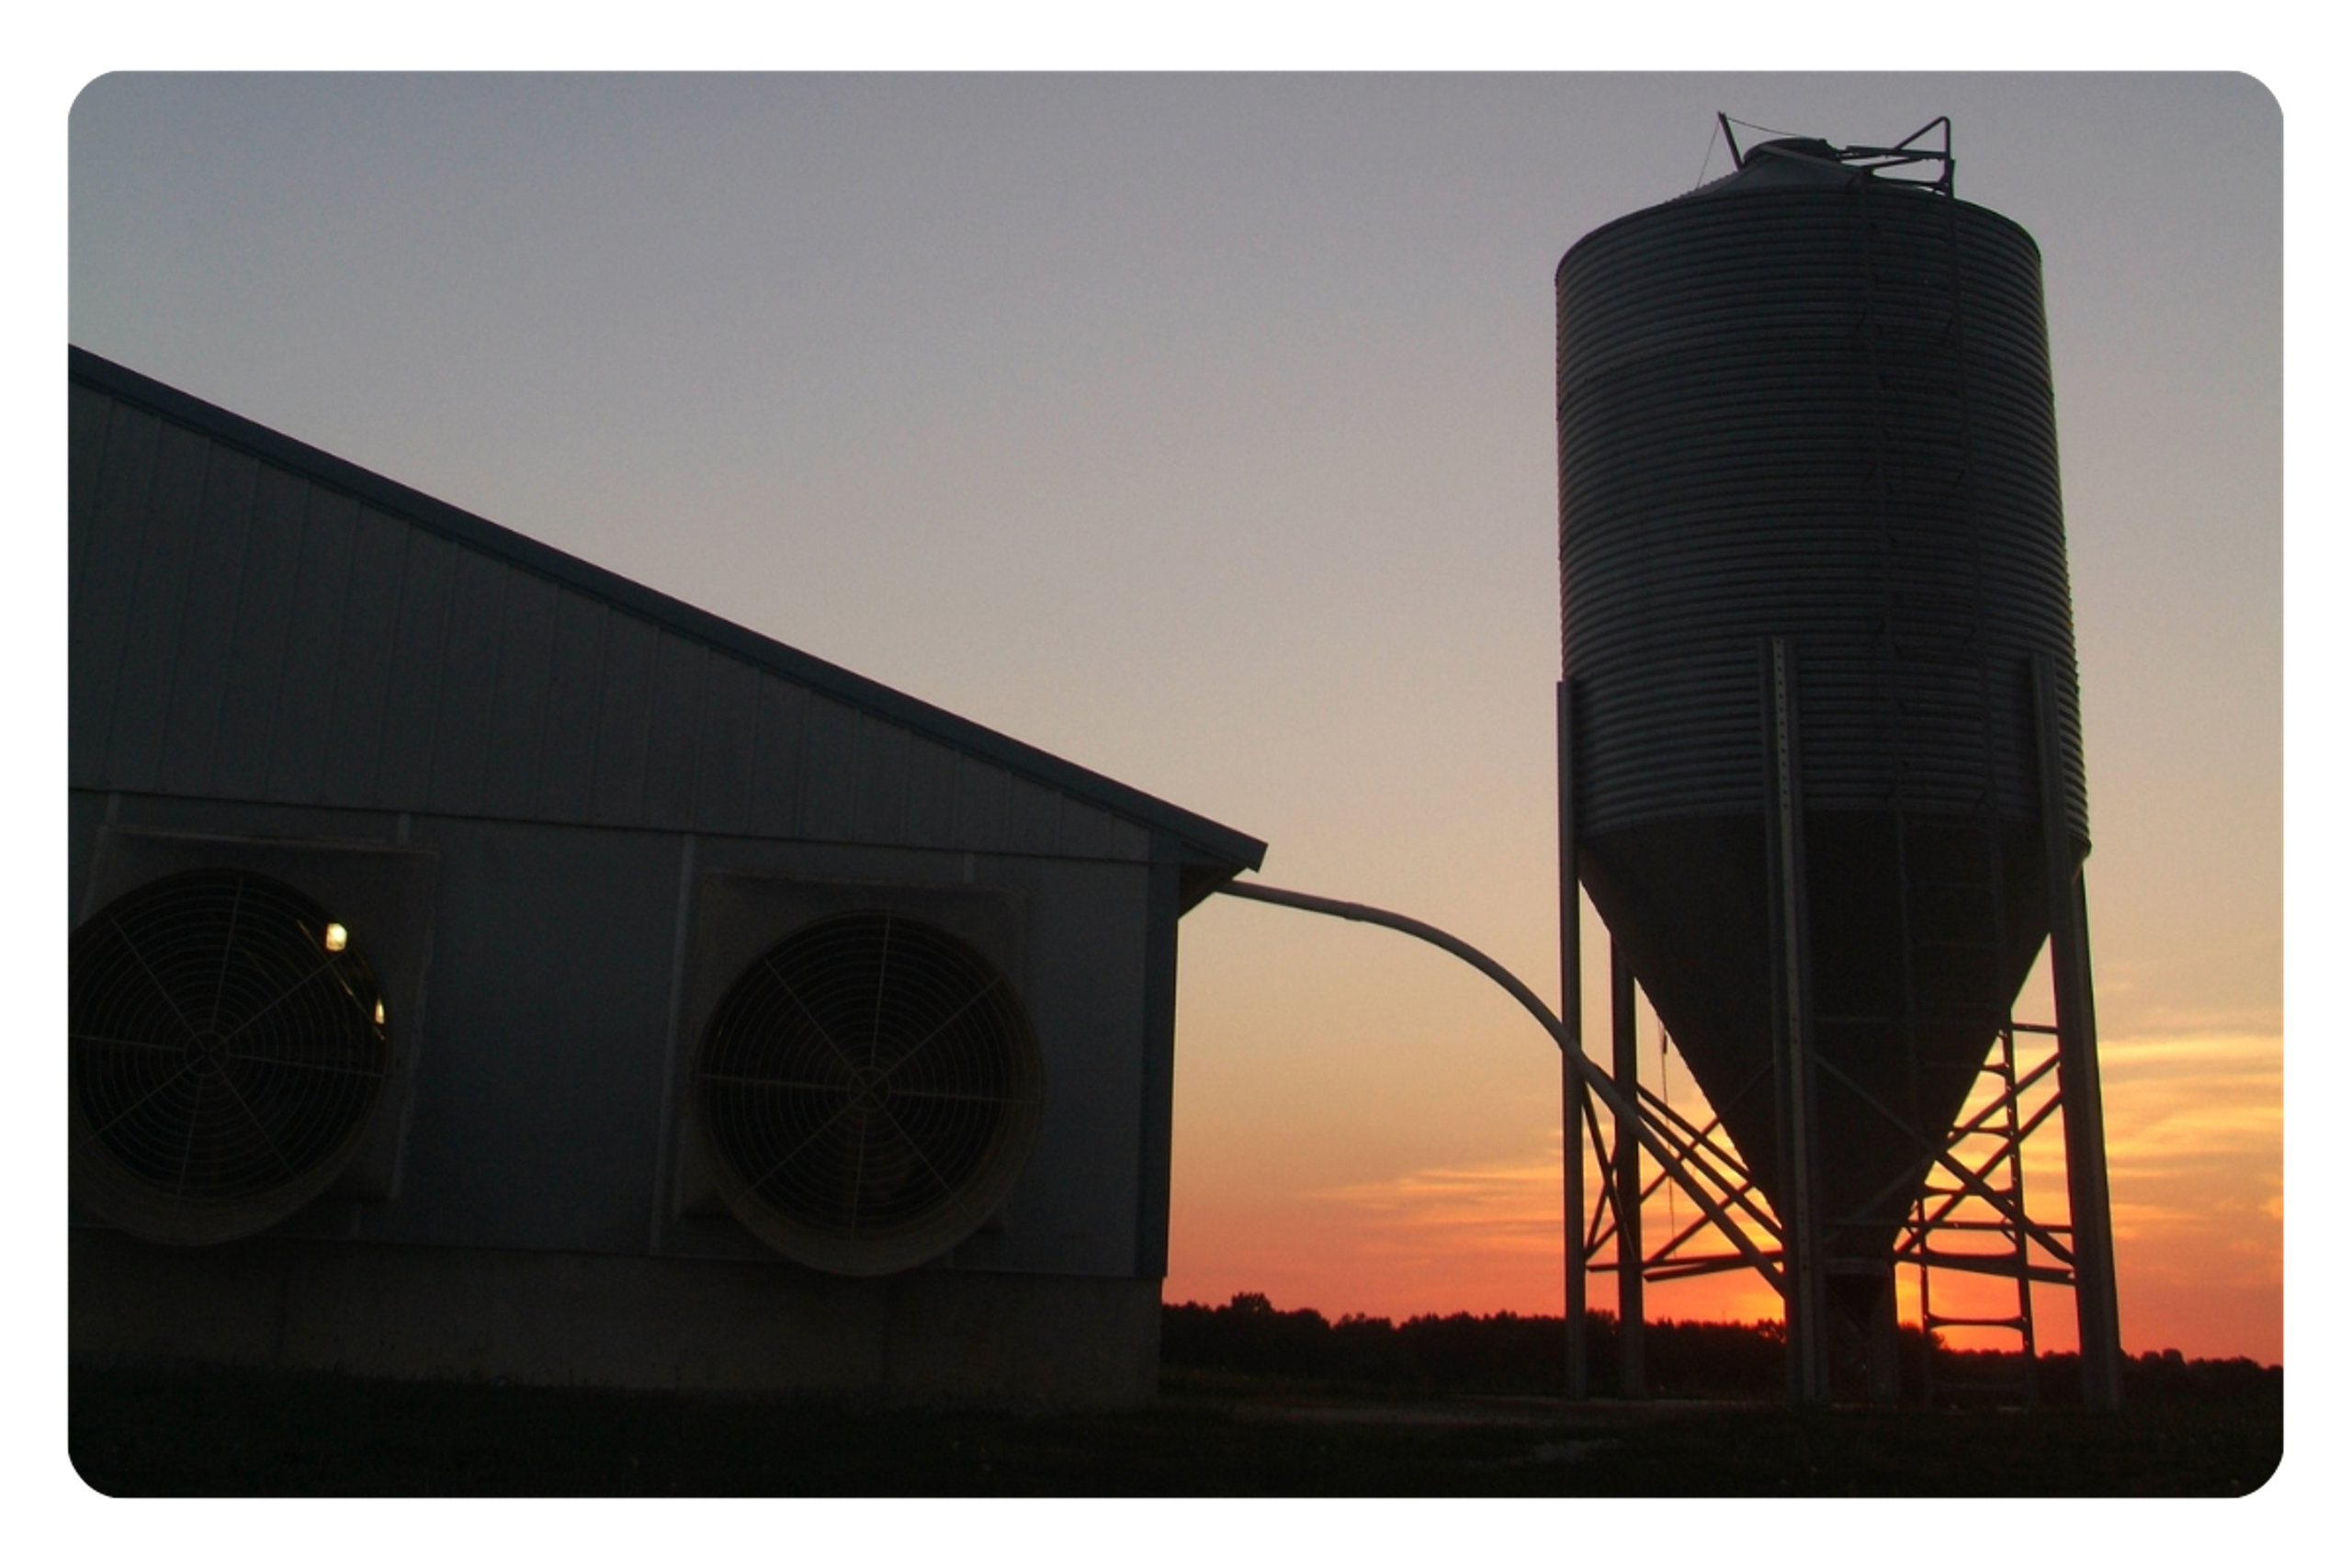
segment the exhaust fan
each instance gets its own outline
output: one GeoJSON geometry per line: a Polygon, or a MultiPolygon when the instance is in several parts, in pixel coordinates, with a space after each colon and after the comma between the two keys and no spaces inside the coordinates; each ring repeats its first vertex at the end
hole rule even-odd
{"type": "Polygon", "coordinates": [[[889,912],[863,909],[806,925],[748,965],[726,990],[704,1030],[693,1073],[691,1103],[722,1200],[743,1224],[789,1258],[833,1273],[874,1276],[908,1268],[943,1253],[986,1222],[1009,1191],[1035,1138],[1044,1085],[1039,1046],[1023,1007],[1004,976],[966,942],[935,926],[889,912]]]}
{"type": "Polygon", "coordinates": [[[70,953],[72,1157],[74,1196],[107,1221],[147,1240],[182,1244],[222,1242],[259,1232],[303,1207],[332,1183],[365,1130],[390,1063],[383,995],[353,932],[300,893],[266,876],[227,869],[189,871],[150,883],[120,897],[74,931],[70,953]]]}

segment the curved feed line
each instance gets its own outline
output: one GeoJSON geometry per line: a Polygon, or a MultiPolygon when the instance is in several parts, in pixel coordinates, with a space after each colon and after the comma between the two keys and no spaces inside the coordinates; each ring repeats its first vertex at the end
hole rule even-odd
{"type": "Polygon", "coordinates": [[[1585,1089],[1601,1101],[1623,1126],[1629,1126],[1663,1170],[1678,1183],[1749,1265],[1778,1291],[1784,1289],[1781,1270],[1755,1244],[1689,1168],[1686,1153],[1668,1145],[1644,1109],[1628,1102],[1611,1077],[1588,1056],[1560,1020],[1536,994],[1499,963],[1453,934],[1409,917],[1371,907],[1254,883],[1228,881],[1216,890],[1228,896],[1388,928],[1410,935],[1453,954],[1494,980],[1537,1020],[1577,1072],[1585,1089]]]}

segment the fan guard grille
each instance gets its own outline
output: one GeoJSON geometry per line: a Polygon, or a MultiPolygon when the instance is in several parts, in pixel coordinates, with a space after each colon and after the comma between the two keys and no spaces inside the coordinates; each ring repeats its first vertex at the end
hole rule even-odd
{"type": "Polygon", "coordinates": [[[350,935],[303,894],[266,877],[233,870],[197,870],[164,878],[126,894],[74,931],[69,956],[72,1142],[75,1195],[106,1220],[150,1240],[209,1243],[252,1234],[290,1214],[325,1189],[354,1147],[375,1103],[390,1059],[379,987],[350,935]]]}
{"type": "Polygon", "coordinates": [[[1004,1198],[1034,1143],[1042,1097],[1042,1069],[1035,1032],[1011,984],[986,958],[946,931],[889,912],[860,910],[807,925],[747,967],[721,998],[704,1032],[695,1069],[693,1103],[723,1199],[740,1220],[788,1258],[837,1273],[879,1275],[934,1257],[975,1230],[1004,1198]]]}

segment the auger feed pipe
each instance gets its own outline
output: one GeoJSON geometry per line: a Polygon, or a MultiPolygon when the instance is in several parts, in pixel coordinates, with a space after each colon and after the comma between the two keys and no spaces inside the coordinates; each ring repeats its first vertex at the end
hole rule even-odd
{"type": "Polygon", "coordinates": [[[1585,1088],[1601,1100],[1622,1125],[1630,1125],[1642,1145],[1754,1268],[1779,1290],[1782,1283],[1780,1273],[1706,1190],[1686,1170],[1681,1160],[1656,1135],[1644,1116],[1625,1100],[1611,1075],[1586,1055],[1548,1005],[1504,966],[1473,946],[1433,926],[1391,911],[1254,883],[1228,881],[1216,890],[1225,895],[1393,929],[1446,951],[1492,978],[1538,1021],[1577,1070],[1585,1088]]]}

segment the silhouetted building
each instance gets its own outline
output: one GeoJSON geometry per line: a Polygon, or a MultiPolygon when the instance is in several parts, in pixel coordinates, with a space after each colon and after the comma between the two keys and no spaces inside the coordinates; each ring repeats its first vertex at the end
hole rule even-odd
{"type": "Polygon", "coordinates": [[[1178,917],[1264,852],[1260,842],[592,567],[78,350],[71,354],[72,1340],[75,1353],[648,1386],[816,1386],[1116,1402],[1151,1391],[1165,1255],[1178,917]]]}

